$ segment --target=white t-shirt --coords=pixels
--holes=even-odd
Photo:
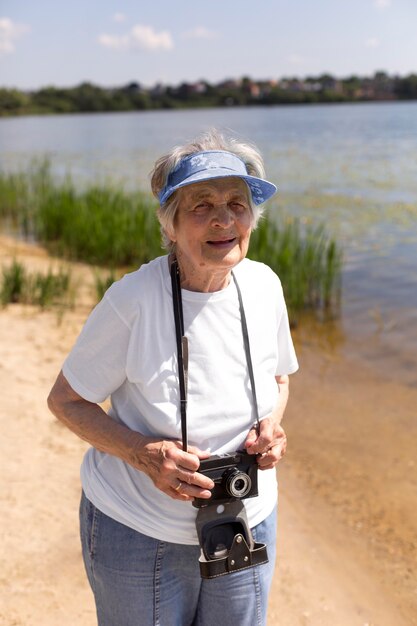
[[[181,440],[177,354],[168,256],[158,258],[113,284],[89,317],[74,347],[64,363],[63,372],[71,387],[89,402],[102,402],[110,395],[112,406],[109,413],[115,420],[144,435]],[[182,290],[185,333],[189,343],[189,370],[187,415],[189,443],[214,454],[234,452],[242,447],[255,416],[243,340],[236,287],[232,279],[227,288],[218,292],[204,293]],[[82,485],[87,497],[102,511],[114,519],[144,534],[161,540],[185,544],[198,544],[195,522],[197,511],[191,504],[174,500],[156,488],[149,477],[116,457],[90,447],[85,456],[81,470]],[[290,334],[287,313],[279,279],[267,265],[244,259],[234,270],[242,295],[248,327],[260,419],[268,416],[276,403],[279,391],[274,376],[296,372],[298,366]],[[276,470],[258,471],[259,496],[244,500],[251,528],[263,521],[274,508],[277,496]]]

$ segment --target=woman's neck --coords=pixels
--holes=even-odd
[[[224,289],[229,285],[231,278],[231,268],[220,268],[216,270],[211,269],[205,272],[203,268],[195,268],[190,266],[181,259],[181,255],[176,255],[172,254],[169,259],[171,263],[176,258],[179,266],[180,274],[181,288],[190,291],[208,293],[220,291]]]

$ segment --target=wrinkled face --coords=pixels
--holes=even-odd
[[[179,206],[174,223],[174,230],[168,234],[176,244],[176,251],[183,267],[204,274],[221,270],[229,271],[243,259],[247,254],[253,219],[249,201],[249,191],[244,181],[237,177],[228,177],[192,184],[180,190]]]

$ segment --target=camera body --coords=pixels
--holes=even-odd
[[[193,505],[197,508],[215,504],[219,504],[252,497],[258,496],[258,484],[257,477],[258,467],[256,455],[250,455],[245,450],[240,450],[230,454],[220,455],[214,455],[207,459],[201,460],[200,465],[199,472],[212,479],[215,485],[212,491],[212,496],[209,500],[194,498]]]

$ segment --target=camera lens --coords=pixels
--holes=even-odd
[[[231,496],[237,498],[243,498],[251,491],[252,482],[249,476],[245,473],[236,469],[226,477],[225,486],[227,493]]]

